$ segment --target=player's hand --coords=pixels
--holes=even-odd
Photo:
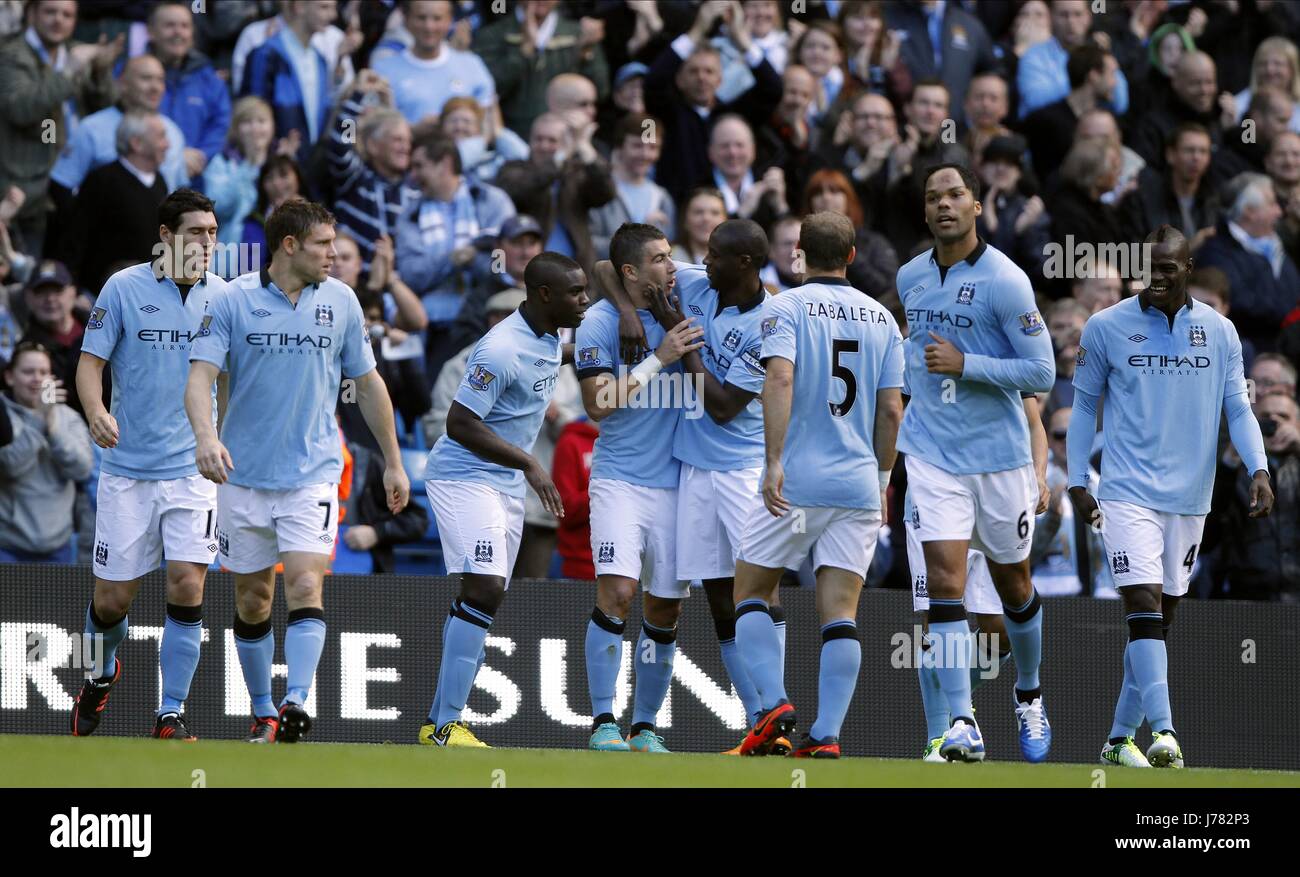
[[[924,347],[926,367],[931,374],[945,374],[960,378],[964,371],[964,354],[946,338],[930,331],[929,335],[936,342]]]
[[[639,362],[649,351],[648,343],[642,322],[635,309],[631,309],[619,312],[619,335],[620,355],[623,362],[630,366]]]
[[[1103,515],[1095,498],[1084,487],[1076,486],[1069,489],[1070,498],[1076,514],[1097,532],[1101,531],[1103,523]]]
[[[383,481],[387,506],[390,512],[396,516],[408,505],[410,489],[409,480],[402,465],[398,464],[386,466],[383,476]]]
[[[117,421],[106,409],[91,418],[88,424],[92,439],[99,447],[107,449],[116,447],[120,435]]]
[[[544,508],[557,518],[564,518],[564,512],[562,500],[558,491],[545,467],[534,459],[533,464],[524,472],[527,482],[537,494],[541,501]]]
[[[780,462],[768,464],[765,469],[762,487],[762,494],[765,507],[775,517],[780,517],[787,513],[791,507],[788,501],[782,495],[784,476],[783,468]]]
[[[685,319],[680,322],[667,333],[656,352],[658,358],[662,365],[667,366],[679,361],[687,353],[700,349],[703,345],[704,328],[693,325],[691,319]]]
[[[686,319],[680,308],[680,300],[676,295],[670,296],[665,289],[657,285],[652,285],[648,291],[649,295],[650,311],[664,329],[669,331]]]
[[[195,455],[197,468],[203,477],[217,484],[225,483],[228,479],[228,472],[234,470],[233,461],[226,447],[217,439],[202,440],[197,444]]]
[[[1045,474],[1036,474],[1038,494],[1038,498],[1035,510],[1035,516],[1040,515],[1047,511],[1052,497],[1046,479]]]
[[[366,551],[378,544],[378,536],[374,527],[367,525],[355,525],[348,528],[343,536],[345,544],[354,551]]]
[[[1264,517],[1270,514],[1273,507],[1275,498],[1272,490],[1268,473],[1262,470],[1255,474],[1251,484],[1250,493],[1251,499],[1249,517],[1254,518]]]

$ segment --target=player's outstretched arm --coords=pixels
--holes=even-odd
[[[95,355],[83,351],[80,356],[75,379],[77,393],[81,401],[92,440],[100,447],[106,449],[115,447],[120,437],[118,423],[103,405],[103,371],[107,361]]]
[[[446,431],[448,437],[484,460],[523,472],[527,481],[537,493],[545,508],[557,517],[563,517],[563,506],[558,491],[545,467],[532,455],[502,438],[483,422],[479,416],[458,401],[454,401],[448,413]]]
[[[783,357],[772,357],[767,360],[767,371],[762,394],[764,426],[765,454],[765,465],[762,489],[764,503],[769,512],[778,517],[789,511],[791,505],[783,496],[783,474],[782,457],[791,414],[793,387],[794,362]]]
[[[379,443],[385,459],[385,471],[383,477],[386,501],[391,514],[398,515],[409,501],[409,481],[402,462],[400,446],[396,436],[392,403],[386,387],[376,368],[356,379],[358,406],[372,434]]]
[[[228,451],[220,442],[212,422],[212,385],[221,371],[217,365],[201,360],[192,360],[184,397],[186,413],[196,438],[196,464],[200,474],[219,485],[227,481],[229,471],[233,471],[235,467]]]

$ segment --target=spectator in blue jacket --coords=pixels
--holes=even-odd
[[[260,98],[250,96],[241,99],[235,104],[226,149],[214,157],[205,171],[205,191],[215,204],[215,214],[219,224],[218,241],[224,244],[242,243],[242,234],[245,221],[255,208],[259,197],[257,182],[262,168],[270,154],[274,140],[274,120],[270,106]]]
[[[1017,72],[1017,86],[1020,94],[1019,115],[1022,119],[1032,112],[1064,98],[1071,92],[1067,66],[1070,52],[1088,41],[1093,22],[1092,12],[1088,0],[1054,0],[1051,6],[1051,39],[1029,47],[1019,61]],[[1117,71],[1114,91],[1110,97],[1110,107],[1121,117],[1127,112],[1129,103],[1128,83],[1122,71]]]
[[[312,43],[312,36],[331,25],[336,13],[336,5],[332,2],[301,3],[296,15],[250,55],[239,95],[255,95],[264,99],[272,106],[277,135],[297,144],[296,157],[301,165],[307,162],[313,146],[323,134],[329,116],[332,90],[332,72],[326,57]]]
[[[411,153],[411,174],[423,197],[402,214],[395,234],[396,264],[401,266],[402,279],[423,301],[429,320],[425,362],[432,380],[446,360],[455,354],[451,330],[466,293],[475,287],[477,280],[490,271],[490,255],[476,248],[476,241],[498,237],[503,222],[516,213],[515,206],[504,191],[488,184],[471,182],[463,176],[460,154],[454,140],[437,133],[420,136]]]
[[[1274,351],[1283,320],[1297,305],[1300,288],[1300,272],[1287,254],[1274,227],[1283,213],[1277,202],[1270,178],[1261,174],[1246,172],[1232,179],[1224,191],[1227,214],[1201,248],[1196,261],[1198,268],[1217,267],[1229,277],[1231,292],[1231,317],[1243,341],[1251,340],[1258,352]]]
[[[962,113],[966,92],[975,74],[995,70],[999,65],[991,38],[982,22],[958,3],[940,3],[935,0],[922,0],[918,3],[889,4],[886,18],[889,29],[902,30],[905,35],[900,46],[900,59],[916,80],[939,79],[948,89],[954,114]]]
[[[194,50],[194,25],[189,3],[181,0],[165,0],[151,11],[148,21],[149,44],[146,50],[162,62],[166,76],[166,89],[160,111],[178,125],[185,137],[185,161],[190,178],[198,178],[224,145],[231,120],[231,101],[228,86],[217,74],[212,62],[204,55]]]

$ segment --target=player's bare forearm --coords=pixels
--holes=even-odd
[[[879,468],[883,471],[893,470],[897,457],[896,442],[903,415],[903,408],[901,392],[898,388],[882,388],[877,391],[873,444]]]
[[[474,413],[458,402],[453,402],[447,416],[447,436],[486,461],[524,472],[538,462],[529,453],[501,438]]]
[[[106,361],[92,354],[82,352],[79,358],[75,378],[76,390],[87,420],[90,421],[106,412],[102,400],[103,390],[102,376]]]
[[[224,424],[229,403],[229,374],[226,372],[221,372],[217,378],[217,415],[218,413],[217,429],[219,434],[220,427]]]
[[[592,421],[598,423],[626,405],[631,396],[643,386],[631,369],[618,376],[608,372],[585,379],[581,383],[582,398],[585,411]]]
[[[575,349],[576,345],[572,343],[561,344],[561,355],[562,353],[561,365],[573,365],[575,361]]]
[[[694,377],[701,390],[701,395],[706,413],[717,423],[724,424],[734,418],[745,405],[736,408],[727,388],[704,366],[702,354],[698,350],[687,353],[681,360],[686,372]]]
[[[217,440],[217,435],[212,423],[211,414],[211,397],[212,385],[220,373],[219,368],[211,363],[192,360],[184,397],[186,413],[197,441],[201,444]]]
[[[357,403],[364,419],[372,434],[379,444],[388,466],[401,466],[401,453],[395,430],[395,424],[392,403],[386,386],[377,369],[373,370],[356,379],[357,391]]]
[[[1031,440],[1031,451],[1034,469],[1037,477],[1041,482],[1046,482],[1047,462],[1049,449],[1046,432],[1040,413],[1040,408],[1036,395],[1022,399]]]
[[[782,456],[791,413],[794,363],[778,356],[768,360],[763,392],[764,431],[766,458],[769,463],[779,463]]]

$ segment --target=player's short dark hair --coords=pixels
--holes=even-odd
[[[178,230],[183,216],[191,212],[208,212],[215,213],[215,206],[208,197],[190,188],[180,188],[170,193],[158,207],[158,223],[174,232]]]
[[[932,176],[942,170],[951,168],[957,171],[962,180],[964,186],[970,190],[974,199],[978,201],[981,193],[981,186],[978,176],[968,167],[962,164],[953,162],[944,162],[927,167],[924,172],[923,183],[923,192]]]
[[[749,219],[738,218],[726,220],[717,227],[713,233],[719,240],[720,248],[731,254],[738,256],[749,256],[756,270],[766,264],[769,251],[769,239],[759,224]]]
[[[637,268],[641,266],[646,245],[656,240],[667,240],[666,236],[658,227],[644,223],[633,223],[629,222],[620,226],[610,240],[610,257],[615,269],[621,278],[623,265],[631,265]]]
[[[423,149],[429,161],[436,164],[447,158],[451,158],[453,172],[460,175],[463,171],[459,148],[453,139],[435,129],[418,136],[412,146],[412,152]]]
[[[292,198],[278,207],[267,221],[265,227],[265,232],[268,245],[273,253],[279,250],[283,239],[290,236],[300,241],[306,237],[315,226],[322,224],[334,226],[336,222],[335,217],[322,205],[299,198]]]
[[[919,80],[913,84],[912,97],[909,97],[909,102],[912,100],[918,90],[923,87],[940,88],[944,90],[950,104],[952,99],[952,92],[944,81],[936,77],[928,77]]]
[[[1078,88],[1084,84],[1091,72],[1104,72],[1108,53],[1094,43],[1088,42],[1074,49],[1069,53],[1066,67],[1070,90]]]
[[[1189,245],[1183,232],[1170,224],[1166,223],[1159,226],[1147,236],[1144,243],[1153,244],[1167,243],[1176,245],[1181,243],[1185,246]]]
[[[544,251],[530,260],[524,271],[524,282],[526,293],[530,295],[543,286],[555,289],[564,285],[567,275],[575,270],[581,270],[581,265],[571,258],[560,253],[552,251]]]
[[[404,15],[408,12],[414,0],[401,0],[399,5]],[[449,12],[454,15],[455,11],[455,5],[453,0],[442,0],[448,4]]]
[[[1189,134],[1199,134],[1210,140],[1212,145],[1213,140],[1209,130],[1202,124],[1192,121],[1183,121],[1170,130],[1166,136],[1164,145],[1166,149],[1177,147],[1183,137]]]
[[[851,220],[842,214],[827,211],[806,216],[801,223],[799,248],[803,251],[807,268],[811,274],[813,269],[837,270],[847,266],[856,238],[856,230]]]

